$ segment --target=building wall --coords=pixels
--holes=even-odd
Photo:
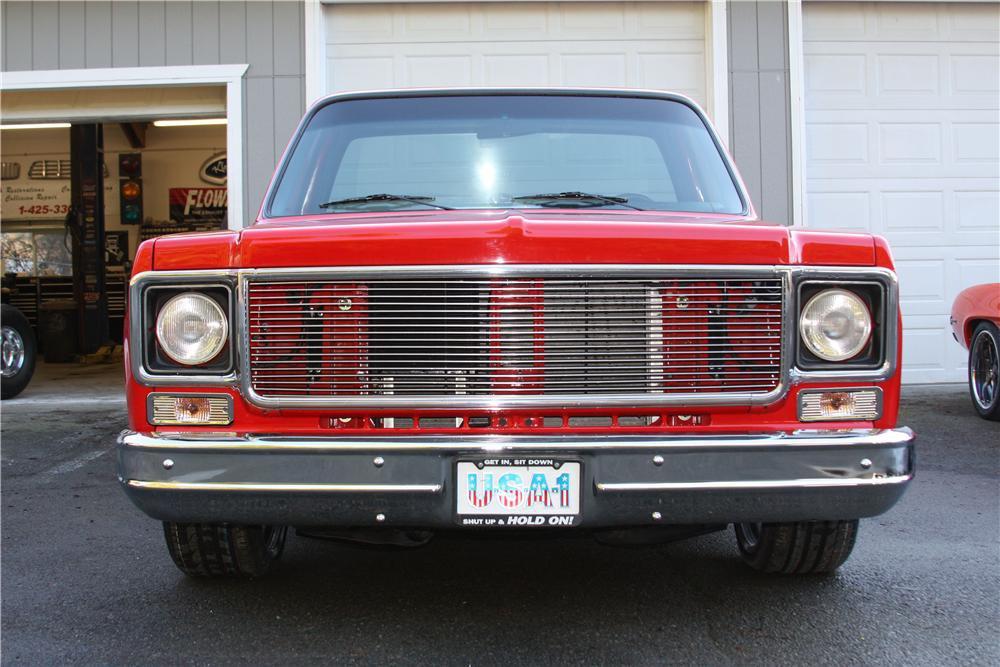
[[[245,210],[248,216],[256,215],[271,173],[304,110],[304,58],[303,5],[299,2],[136,1],[32,2],[0,1],[1,26],[0,71],[160,66],[172,65],[249,64],[244,89]]]
[[[730,149],[762,218],[785,224],[792,224],[791,178],[790,97],[789,80],[787,2],[771,0],[756,2],[745,0],[728,4],[728,18],[730,105]]]

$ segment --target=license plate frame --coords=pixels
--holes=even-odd
[[[583,460],[573,457],[540,456],[492,457],[458,456],[451,467],[454,490],[452,494],[452,512],[455,524],[465,528],[557,528],[577,526],[582,522],[584,469]],[[500,499],[500,488],[495,489],[495,496],[482,508],[473,508],[468,494],[470,483],[464,476],[473,471],[480,475],[479,480],[485,481],[483,476],[492,472],[495,486],[499,487],[499,475],[509,474],[516,470],[520,475],[520,487],[524,497],[519,501],[507,494],[514,507],[503,508]],[[543,506],[544,495],[540,493],[529,497],[534,476],[540,472],[546,475],[546,482],[554,482],[548,488],[551,507]],[[568,475],[565,496],[558,480],[562,474]],[[482,493],[477,500],[483,503]],[[529,502],[535,505],[529,508]]]

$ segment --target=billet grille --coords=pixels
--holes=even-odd
[[[529,396],[611,394],[768,393],[780,385],[783,288],[779,277],[757,279],[695,277],[673,278],[502,278],[252,281],[247,288],[247,328],[250,380],[253,390],[262,397],[425,396]]]

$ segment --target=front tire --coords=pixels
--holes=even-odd
[[[762,572],[788,574],[812,574],[833,572],[847,560],[855,544],[858,527],[858,520],[839,521],[782,523],[746,523],[734,525],[738,546],[742,557],[749,566]]]
[[[28,321],[18,309],[8,304],[3,304],[0,308],[0,345],[3,349],[0,358],[0,398],[5,399],[12,398],[21,393],[28,384],[33,374],[37,356],[37,346],[34,334]]]
[[[242,526],[223,524],[188,524],[164,522],[164,532],[169,552],[175,564],[185,575],[193,577],[234,577],[251,578],[263,576],[270,571],[281,556],[287,533],[287,526]]]
[[[997,326],[989,322],[981,322],[974,330],[969,347],[968,378],[970,393],[974,407],[982,418],[1000,422],[1000,345],[998,341],[1000,337]]]

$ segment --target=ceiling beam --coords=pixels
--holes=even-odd
[[[120,125],[122,131],[129,143],[132,149],[140,149],[145,147],[145,140],[148,123],[142,122],[123,122]]]

